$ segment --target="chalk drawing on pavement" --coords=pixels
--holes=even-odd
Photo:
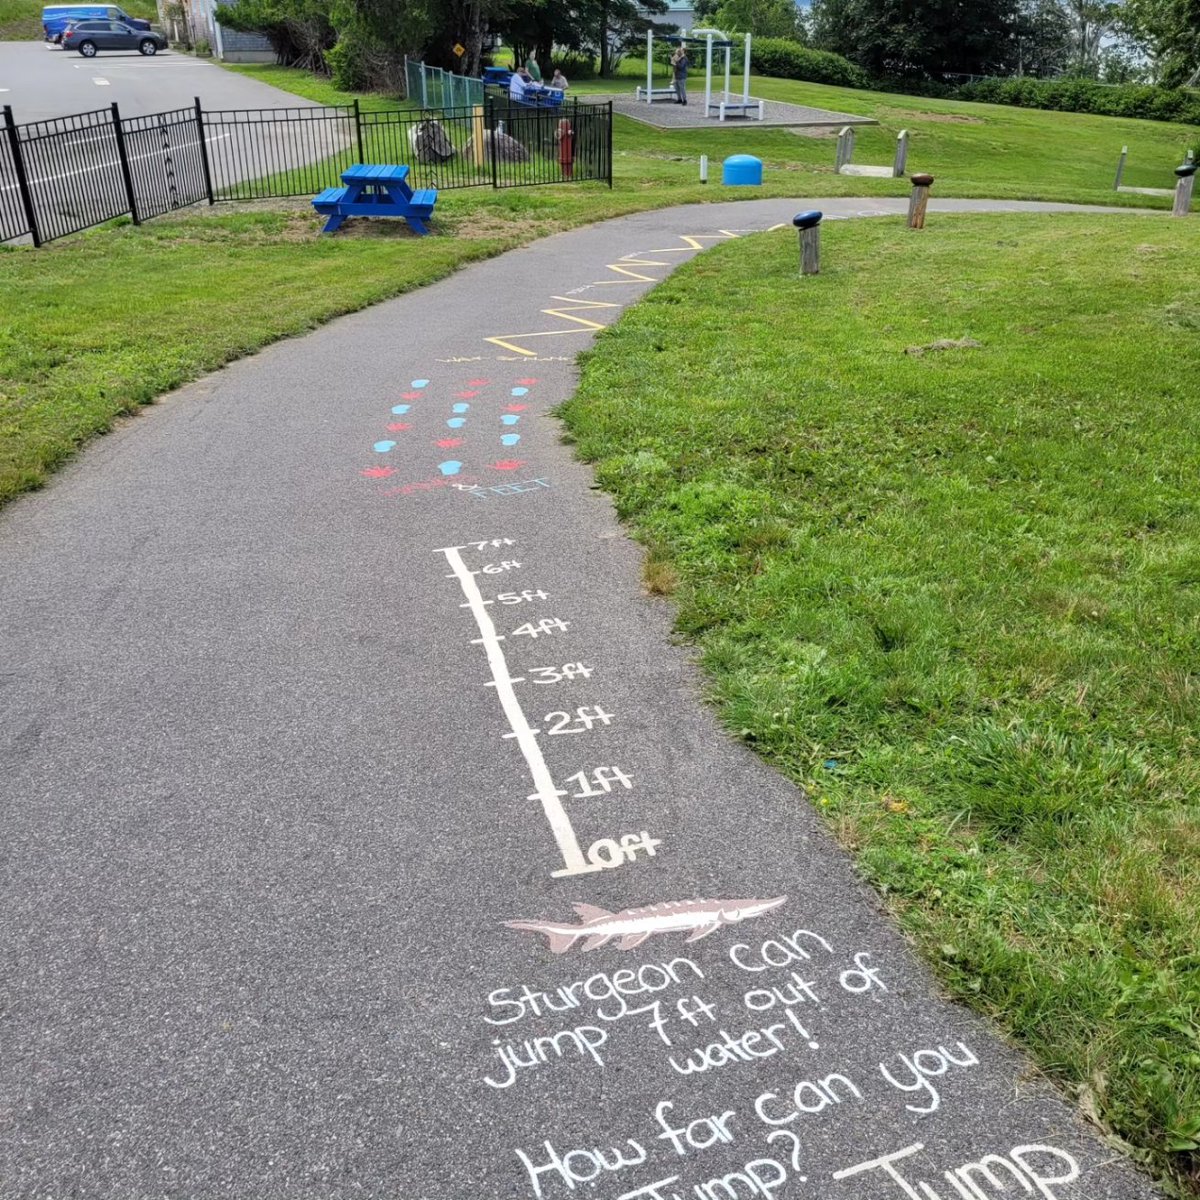
[[[379,453],[385,453],[393,449],[397,443],[393,440],[382,440],[374,443],[373,449]]]
[[[455,485],[460,492],[481,500],[537,491],[550,488],[550,483],[542,477],[523,481],[492,485],[485,485],[477,483]],[[510,466],[501,463],[492,465],[499,470],[509,470],[526,464],[520,462]]]
[[[595,287],[659,282],[674,264],[670,261],[647,257],[704,250],[706,242],[725,240],[740,236],[735,231],[721,230],[714,233],[680,236],[680,245],[649,251],[631,252],[605,267],[615,278],[601,279],[574,289],[566,294],[552,296],[555,306],[542,309],[541,313],[553,320],[554,324],[549,328],[523,333],[510,333],[484,338],[488,343],[526,358],[537,360],[537,351],[524,344],[534,338],[556,337],[573,334],[590,334],[604,328],[603,324],[590,318],[579,316],[581,312],[623,308],[625,303],[580,299],[581,293]],[[648,274],[636,268],[661,268],[660,274]]]
[[[735,924],[770,912],[786,903],[787,896],[769,899],[701,900],[663,903],[613,912],[591,904],[576,903],[573,907],[581,922],[575,925],[547,921],[525,920],[507,921],[503,923],[508,928],[542,934],[547,937],[551,953],[563,954],[582,938],[582,952],[594,951],[616,938],[620,950],[634,950],[655,933],[688,932],[687,942],[695,942],[711,934],[723,926]]]
[[[487,561],[489,551],[516,544],[512,538],[500,538],[441,548],[434,552],[443,555],[466,600],[460,607],[470,610],[480,636],[472,642],[484,648],[491,677],[487,686],[493,687],[511,732],[502,736],[516,741],[535,788],[526,799],[539,802],[564,865],[550,873],[555,877],[580,875],[611,869],[636,860],[639,855],[654,857],[661,842],[644,830],[617,838],[603,837],[592,842],[585,854],[567,812],[563,798],[590,796],[611,791],[614,781],[628,789],[633,783],[618,767],[600,767],[577,773],[583,784],[574,794],[556,782],[537,739],[542,730],[531,726],[515,690],[526,678],[509,667],[504,642],[527,637],[531,643],[547,636],[557,637],[568,632],[572,623],[557,617],[532,618],[503,634],[498,632],[490,611],[506,611],[505,606],[548,597],[543,591],[504,592],[485,599],[478,584],[503,568]],[[477,570],[469,566],[465,554],[474,562],[483,557]],[[521,490],[521,484],[501,486]]]

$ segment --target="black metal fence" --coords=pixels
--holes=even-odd
[[[0,242],[29,236],[36,246],[126,214],[137,222],[198,203],[311,195],[338,183],[342,171],[353,162],[409,163],[412,186],[442,190],[473,187],[501,188],[592,181],[612,183],[612,104],[571,101],[553,108],[533,108],[488,95],[483,106],[439,111],[373,111],[351,106],[205,111],[201,106],[124,119],[116,106],[54,120],[17,125],[7,105],[0,137]]]

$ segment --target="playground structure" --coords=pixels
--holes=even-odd
[[[764,102],[750,97],[749,87],[752,34],[744,34],[742,91],[740,97],[731,91],[732,51],[735,43],[719,30],[699,29],[688,35],[672,35],[662,38],[665,42],[686,47],[703,47],[705,51],[705,78],[704,117],[716,116],[723,123],[731,115],[763,120],[765,111]],[[669,85],[656,87],[653,78],[653,51],[654,35],[652,27],[646,34],[646,85],[637,87],[635,93],[636,101],[651,104],[658,100],[678,100],[673,81]],[[714,98],[713,83],[713,49],[724,51],[724,86],[719,100]]]
[[[1115,191],[1123,193],[1165,197],[1172,197],[1176,195],[1177,187],[1164,188],[1124,186],[1122,182],[1128,154],[1128,146],[1123,146],[1119,158],[1113,187]],[[1186,155],[1184,165],[1194,164],[1194,153],[1190,149]]]
[[[907,130],[903,130],[898,134],[893,166],[878,165],[856,165],[851,162],[853,156],[855,143],[855,133],[853,127],[847,126],[841,129],[838,136],[835,163],[835,173],[848,176],[896,178],[903,177],[906,169],[909,135]]]

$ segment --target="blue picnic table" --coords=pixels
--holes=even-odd
[[[412,229],[420,235],[429,233],[425,223],[431,215],[437,198],[437,189],[412,190],[407,181],[409,166],[394,164],[354,164],[341,174],[344,186],[327,188],[314,198],[312,203],[317,212],[330,215],[322,231],[329,233],[338,229],[348,216],[403,217]]]

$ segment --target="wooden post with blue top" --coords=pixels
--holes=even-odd
[[[820,264],[820,224],[823,218],[823,212],[815,210],[809,210],[796,215],[792,222],[799,232],[800,254],[801,263],[800,268],[802,276],[819,274]]]

